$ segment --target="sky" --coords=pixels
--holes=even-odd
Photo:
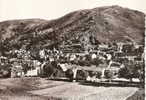
[[[117,5],[128,8],[141,11],[145,13],[146,15],[146,0],[0,0],[0,21],[10,20],[17,19],[23,19],[38,18],[45,19],[49,20],[58,18],[70,12],[82,9],[86,9],[98,7],[103,6]]]

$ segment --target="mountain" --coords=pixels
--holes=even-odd
[[[145,20],[145,14],[141,12],[134,10],[130,10],[130,9],[117,6],[107,6],[103,7],[97,7],[99,8],[81,10],[72,12],[60,18],[53,20],[47,21],[49,20],[37,19],[30,19],[16,20],[12,20],[0,22],[0,51],[3,50],[9,51],[9,50],[22,48],[27,49],[41,48],[45,47],[48,48],[59,47],[63,45],[66,45],[79,44],[83,45],[83,49],[87,49],[85,48],[90,45],[95,45],[99,43],[105,43],[120,42],[131,41],[140,44],[144,44]]]

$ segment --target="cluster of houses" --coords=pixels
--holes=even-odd
[[[118,42],[113,45],[105,44],[101,44],[97,46],[94,46],[87,51],[79,51],[81,46],[82,45],[73,45],[72,48],[77,48],[77,51],[70,50],[66,47],[63,48],[58,50],[54,48],[53,50],[47,49],[42,49],[38,52],[39,58],[40,59],[35,59],[31,57],[31,52],[22,49],[9,52],[16,56],[14,56],[11,58],[1,56],[0,59],[0,66],[2,66],[7,63],[9,63],[8,67],[9,66],[11,66],[11,74],[10,72],[11,77],[15,77],[32,76],[38,76],[42,74],[43,72],[43,66],[48,62],[56,61],[59,66],[64,72],[68,70],[68,69],[72,69],[74,73],[73,77],[75,78],[76,76],[77,71],[81,70],[90,71],[101,71],[102,74],[101,77],[104,77],[104,73],[106,70],[110,70],[114,72],[115,76],[117,75],[119,69],[123,67],[127,63],[130,61],[138,63],[144,63],[144,45],[142,45],[134,44],[130,42],[128,43]],[[98,63],[92,63],[90,64],[90,60]],[[87,63],[88,62],[89,64],[85,64],[83,63]],[[90,78],[88,77],[87,79],[89,80]]]

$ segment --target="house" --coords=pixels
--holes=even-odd
[[[41,71],[39,70],[41,70],[40,67],[36,67],[35,69],[28,70],[26,74],[24,75],[27,76],[32,76],[30,77],[34,76],[38,76],[39,75]]]
[[[99,44],[98,47],[99,49],[103,48],[107,48],[110,47],[106,44]]]
[[[70,57],[70,61],[72,61],[76,59],[76,55],[75,54],[71,54]]]
[[[97,58],[97,56],[94,52],[91,56],[91,59],[93,59]]]
[[[116,43],[117,45],[117,51],[122,52],[123,47],[124,43],[120,42]]]
[[[134,59],[138,56],[126,56],[126,58],[130,61],[134,61]]]

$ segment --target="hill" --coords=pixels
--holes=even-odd
[[[82,45],[84,50],[88,48],[91,45],[95,45],[99,43],[105,43],[118,42],[133,41],[139,44],[144,44],[145,21],[145,17],[144,13],[135,10],[131,10],[127,8],[123,8],[118,6],[107,6],[105,7],[97,7],[99,8],[81,10],[72,12],[60,18],[53,20],[47,21],[49,20],[37,19],[12,20],[1,22],[0,23],[0,41],[1,51],[5,50],[6,51],[23,48],[28,50],[36,48],[55,48],[53,47],[59,48],[63,45],[67,45],[78,44]]]

